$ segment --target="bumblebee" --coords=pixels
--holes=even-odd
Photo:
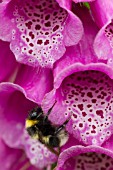
[[[38,140],[43,144],[52,152],[58,155],[59,155],[60,149],[60,147],[66,143],[68,139],[68,135],[65,129],[65,127],[69,120],[67,120],[60,126],[53,125],[49,119],[48,118],[49,114],[51,113],[52,109],[54,106],[56,102],[55,102],[53,106],[49,109],[47,114],[45,115],[41,107],[33,108],[35,109],[31,110],[26,120],[26,129],[28,133],[33,139],[37,139]],[[57,150],[54,148],[58,148],[59,151],[55,151]]]

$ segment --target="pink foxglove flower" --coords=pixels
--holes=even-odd
[[[4,149],[9,150],[9,155],[12,147],[12,155],[5,166],[7,170],[35,169],[32,165],[39,169],[43,169],[50,170],[53,163],[57,162],[56,170],[90,170],[94,170],[95,166],[102,170],[113,170],[113,150],[112,146],[113,132],[113,118],[112,114],[113,108],[113,77],[112,58],[112,51],[110,47],[112,39],[112,15],[107,14],[102,20],[97,21],[97,25],[94,20],[99,14],[102,15],[102,7],[96,16],[93,12],[99,5],[99,1],[90,2],[91,8],[86,8],[84,1],[80,0],[80,4],[76,3],[79,1],[51,0],[46,1],[32,0],[26,1],[4,0],[0,5],[0,39],[10,42],[0,42],[0,48],[5,50],[1,53],[0,69],[1,73],[0,82],[0,135],[1,145],[4,153],[3,162],[6,155]],[[45,114],[54,103],[55,104],[48,118],[55,125],[61,125],[67,120],[69,120],[65,127],[69,136],[67,143],[60,148],[60,153],[59,157],[54,154],[50,150],[37,140],[31,138],[28,134],[25,128],[25,121],[29,111],[38,106],[41,106]],[[101,50],[104,46],[108,47],[108,51],[103,53]],[[6,69],[4,71],[4,65],[7,54]],[[40,66],[49,67],[53,67],[53,69],[47,68],[43,68]],[[100,38],[105,42],[101,46],[100,42],[102,42]],[[105,36],[103,36],[103,29],[105,32]],[[18,154],[12,159],[16,152]],[[101,30],[97,27],[100,24]],[[9,48],[9,43],[12,51],[12,53]],[[18,159],[18,163],[14,162]],[[110,8],[110,2],[108,8]]]
[[[82,24],[80,20],[77,16],[72,13],[71,8],[71,4],[66,5],[62,5],[62,1],[60,2],[61,8],[55,0],[45,1],[47,0],[36,1],[28,0],[30,1],[23,0],[25,1],[4,0],[0,5],[0,38],[7,41],[11,42],[10,46],[17,60],[18,61],[35,67],[39,65],[43,66],[52,67],[53,63],[57,60],[62,57],[66,50],[66,46],[71,46],[77,44],[81,37],[83,32],[83,28]],[[4,32],[3,30],[4,27]]]
[[[83,17],[85,33],[83,37],[80,41],[78,45],[71,47],[67,48],[65,55],[60,60],[56,62],[54,69],[54,89],[46,95],[43,104],[43,108],[45,111],[54,103],[55,99],[57,102],[51,113],[49,117],[51,121],[55,123],[57,119],[57,124],[62,124],[65,120],[71,118],[67,126],[67,131],[73,135],[77,139],[87,145],[95,144],[96,145],[100,145],[110,137],[113,132],[113,119],[111,113],[113,108],[112,104],[113,100],[113,69],[105,64],[101,62],[99,62],[94,52],[92,47],[93,41],[98,30],[92,20],[87,12],[86,14],[84,10],[85,15],[78,16]],[[87,22],[88,24],[88,32],[87,29]]]
[[[113,168],[113,146],[112,148],[113,141],[113,137],[112,135],[111,139],[106,142],[101,146],[103,147],[93,145],[87,146],[83,146],[78,143],[75,147],[75,145],[65,149],[61,154],[59,157],[57,167],[56,166],[55,170],[112,170]]]
[[[10,50],[9,47],[9,43],[3,42],[1,40],[1,44],[0,48],[4,51],[0,54],[2,59],[0,64],[1,64],[0,70],[1,72],[1,81],[8,81],[9,79],[9,83],[7,82],[2,82],[0,85],[0,95],[1,99],[0,104],[0,111],[1,125],[0,136],[5,142],[9,147],[17,149],[23,149],[28,158],[30,159],[31,163],[40,168],[42,168],[46,166],[55,162],[56,160],[56,156],[49,151],[46,147],[38,142],[31,139],[28,135],[25,129],[25,120],[27,116],[29,111],[38,105],[41,105],[42,100],[45,94],[51,90],[52,90],[53,86],[53,79],[52,72],[50,69],[38,67],[34,68],[23,64],[17,63],[13,54]],[[8,62],[6,62],[6,69],[3,68],[6,58],[7,56]],[[19,166],[22,166],[22,165],[19,165],[14,162],[16,169],[13,170],[17,170]],[[23,166],[24,168],[24,163],[23,161]],[[31,167],[30,163],[29,164]]]
[[[39,168],[43,168],[49,164],[51,164],[55,162],[57,158],[55,154],[51,153],[45,146],[38,141],[36,140],[34,140],[28,135],[26,130],[25,129],[25,120],[28,115],[28,112],[38,105],[35,103],[31,101],[26,98],[26,94],[22,87],[21,87],[18,85],[13,84],[9,83],[1,83],[0,86],[0,94],[1,98],[0,103],[0,137],[4,140],[6,144],[12,148],[16,148],[23,149],[27,155],[27,156],[32,164]]]

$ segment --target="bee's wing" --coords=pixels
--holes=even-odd
[[[63,129],[57,134],[59,135],[57,135],[60,140],[60,148],[62,146],[68,141],[69,137],[68,133]]]

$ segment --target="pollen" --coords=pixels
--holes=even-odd
[[[38,123],[38,121],[37,120],[33,121],[35,120],[26,120],[26,123],[25,127],[28,128]]]

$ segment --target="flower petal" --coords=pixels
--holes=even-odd
[[[25,130],[24,135],[24,136],[22,140],[24,147],[25,151],[27,155],[30,160],[31,164],[39,168],[43,168],[57,161],[57,156],[53,153],[48,150],[46,146],[43,145],[45,144],[42,144],[38,141],[30,138],[26,132]]]
[[[78,69],[79,65],[79,63],[87,64],[94,63],[98,62],[97,57],[95,54],[93,47],[93,45],[94,39],[98,31],[98,29],[94,22],[93,21],[90,15],[90,13],[88,9],[84,7],[78,8],[79,7],[75,5],[73,11],[79,16],[83,23],[84,29],[84,33],[82,38],[79,42],[78,45],[70,47],[67,47],[66,52],[62,58],[58,61],[55,63],[54,72],[54,79],[55,84],[58,83],[58,76],[62,81],[62,73],[65,71],[65,74],[64,75],[68,76],[67,70],[74,70],[72,69],[76,67],[73,65],[76,65]],[[65,69],[65,65],[67,68]],[[85,16],[84,14],[85,12]],[[55,86],[56,88],[56,85]]]
[[[108,149],[96,146],[93,146],[95,145],[85,147],[80,145],[76,146],[73,146],[63,151],[59,157],[58,162],[58,166],[57,164],[56,170],[60,170],[69,169],[70,166],[72,170],[95,170],[95,168],[97,168],[97,170],[103,169],[101,170],[112,170],[113,168],[113,154],[110,149],[109,151]],[[74,165],[72,168],[72,164]]]
[[[0,57],[0,81],[12,81],[11,78],[12,77],[14,77],[14,75],[19,65],[16,61],[14,56],[9,47],[9,43],[5,42],[0,40],[0,52],[1,50]]]
[[[16,78],[14,82],[14,83],[19,85],[20,86],[24,89],[26,93],[26,97],[34,102],[38,103],[36,104],[41,104],[43,98],[45,94],[49,92],[53,87],[53,77],[52,72],[51,70],[47,68],[43,68],[39,67],[34,68],[30,66],[22,65],[21,64],[18,70],[18,73],[16,74]]]
[[[50,115],[49,116],[50,120],[55,124],[57,119],[57,124],[62,124],[67,118],[68,120],[71,115],[71,119],[68,124],[66,130],[67,128],[68,132],[73,134],[75,138],[76,138],[81,141],[81,140],[86,144],[96,144],[101,145],[104,141],[108,139],[112,133],[112,127],[113,129],[112,121],[113,123],[112,116],[113,107],[112,109],[113,96],[112,98],[113,93],[112,88],[113,90],[113,85],[112,87],[113,82],[107,75],[99,71],[90,71],[97,67],[94,67],[94,65],[85,67],[86,66],[84,66],[80,68],[79,66],[79,69],[83,68],[84,69],[80,72],[76,72],[74,74],[74,69],[73,67],[73,75],[71,71],[71,75],[67,77],[63,80],[61,85],[56,87],[59,89],[55,89],[46,95],[43,103],[43,107],[45,110],[52,105],[55,100],[57,101]],[[103,68],[98,66],[98,70]],[[86,67],[88,71],[83,71]],[[105,69],[105,65],[104,64],[103,69],[104,70]],[[75,67],[76,70],[78,71],[78,66],[77,68]],[[69,75],[69,71],[68,74]]]
[[[113,21],[109,21],[106,25],[103,26],[97,35],[94,42],[94,48],[95,52],[99,59],[100,60],[105,62],[110,66],[112,67],[113,65],[113,41],[112,43],[113,39]]]
[[[1,83],[0,86],[0,94],[1,98],[0,103],[0,137],[6,142],[8,146],[15,148],[20,148],[24,149],[27,155],[30,160],[31,164],[32,164],[39,168],[43,168],[49,164],[53,163],[55,162],[57,158],[55,154],[51,153],[45,146],[38,141],[36,140],[31,139],[31,137],[29,137],[25,129],[25,121],[29,111],[33,109],[33,108],[37,106],[37,104],[32,102],[27,99],[26,98],[26,93],[23,88],[22,89],[19,85],[8,83]],[[26,166],[30,165],[28,164],[28,162]]]
[[[17,149],[11,148],[5,144],[3,140],[1,138],[0,141],[0,162],[1,168],[2,166],[4,170],[18,170],[22,169],[27,168],[27,170],[38,170],[38,169],[31,165],[23,150],[21,149]]]
[[[25,120],[29,110],[31,110],[36,104],[32,102],[27,100],[24,95],[25,95],[25,91],[20,87],[18,85],[14,85],[10,83],[1,83],[0,86],[0,94],[1,98],[0,103],[0,135],[5,141],[9,146],[14,147],[20,147],[21,145],[21,140],[23,133],[23,129],[25,125]]]
[[[53,63],[57,60],[62,57],[65,52],[65,46],[68,46],[76,44],[81,38],[83,31],[82,23],[81,23],[80,19],[76,16],[69,10],[65,7],[65,9],[59,7],[58,3],[54,0],[46,2],[45,0],[36,2],[30,0],[29,2],[25,0],[20,2],[19,1],[15,1],[11,0],[13,1],[1,3],[1,15],[0,22],[4,23],[6,37],[2,32],[2,27],[0,32],[0,38],[4,37],[4,39],[12,41],[11,42],[11,48],[14,53],[16,57],[17,61],[30,65],[34,66],[34,67],[39,65],[43,66],[47,66],[51,67]],[[10,25],[10,30],[12,31],[9,31],[9,27],[7,30],[7,24]],[[73,27],[77,29],[72,29]]]
[[[112,13],[113,9],[113,4],[112,0],[107,1],[105,0],[95,0],[94,2],[90,3],[91,11],[92,14],[95,21],[100,28],[103,26],[109,21],[113,18],[113,11]]]
[[[109,78],[113,78],[113,69],[109,66],[103,63],[99,63],[92,48],[92,47],[94,37],[90,37],[91,47],[89,44],[86,51],[85,42],[80,46],[73,47],[72,54],[71,51],[71,47],[67,49],[65,56],[56,63],[54,69],[54,89],[49,93],[45,96],[42,107],[46,114],[48,109],[52,106],[55,101],[57,101],[50,115],[49,116],[50,120],[54,123],[61,124],[71,117],[72,120],[70,120],[67,126],[68,132],[74,135],[74,137],[86,144],[96,144],[100,145],[109,138],[112,132],[112,110],[113,112],[112,103],[112,93],[113,95],[112,86],[113,81]],[[90,31],[89,34],[87,32],[86,37],[90,36]],[[89,20],[85,20],[90,23]],[[97,71],[91,71],[93,70],[99,70]],[[95,31],[97,31],[97,26]],[[80,44],[82,40],[78,43]]]

